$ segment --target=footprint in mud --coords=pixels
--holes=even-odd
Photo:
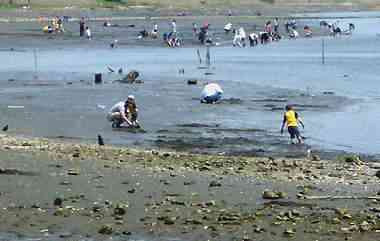
[[[224,98],[226,99],[221,99],[221,100],[215,103],[216,104],[222,104],[237,105],[242,104],[245,102],[242,99],[238,98]],[[199,103],[200,99],[199,98],[193,97],[192,100],[194,101],[198,101]]]
[[[216,128],[214,127],[218,127],[221,125],[219,124],[210,124],[194,123],[186,123],[188,124],[184,123],[186,124],[179,124],[175,126],[179,127],[196,128],[205,128],[212,127]]]

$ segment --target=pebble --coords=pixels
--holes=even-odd
[[[293,229],[289,228],[285,230],[284,233],[285,236],[292,236],[297,232]]]
[[[118,225],[123,225],[124,223],[124,221],[122,220],[118,220],[114,223]]]
[[[335,217],[334,219],[333,217],[332,223],[335,224],[340,224],[341,222],[341,220],[340,219]]]
[[[58,184],[65,186],[71,185],[73,184],[69,181],[63,181]]]
[[[317,162],[321,161],[321,158],[317,155],[312,155],[312,161],[316,161]]]
[[[68,170],[67,174],[70,175],[75,175],[73,176],[80,175],[80,171],[79,170],[71,169],[69,170]]]
[[[59,237],[62,238],[69,238],[73,236],[73,234],[71,233],[63,233],[59,234]]]
[[[276,192],[265,190],[263,193],[262,197],[265,199],[281,199],[286,197],[287,196],[286,193],[282,192]]]
[[[98,233],[106,235],[108,235],[112,234],[114,230],[113,229],[111,225],[108,224],[106,225],[101,226],[99,230],[98,229]]]
[[[54,202],[54,206],[62,206],[63,202],[63,199],[59,197],[55,199]]]
[[[128,189],[128,193],[131,193],[132,194],[136,192],[136,190],[137,189],[133,188],[129,190]]]
[[[375,175],[377,178],[380,178],[380,170],[376,172]]]
[[[265,229],[259,226],[257,226],[254,228],[254,232],[257,233],[261,233],[265,232]]]
[[[223,185],[221,183],[214,180],[209,183],[209,187],[220,187]]]
[[[119,204],[115,207],[114,211],[114,215],[121,216],[125,215],[126,213],[126,205],[120,204]]]
[[[367,221],[363,221],[360,225],[359,228],[361,232],[365,232],[370,230],[370,226],[368,222]]]
[[[128,231],[123,231],[122,234],[125,235],[129,236],[132,235],[132,232]]]
[[[380,213],[380,208],[378,207],[372,207],[374,208],[370,208],[370,211],[377,213]]]
[[[196,85],[197,84],[197,80],[188,80],[187,83],[189,85]]]
[[[197,183],[194,181],[184,181],[184,185],[186,186],[191,185],[193,185]]]

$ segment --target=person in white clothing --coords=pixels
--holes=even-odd
[[[237,47],[242,47],[241,38],[238,31],[234,30],[232,31],[234,32],[233,45],[234,47],[239,46]]]
[[[159,33],[158,29],[158,25],[159,24],[155,23],[152,30],[151,35],[152,38],[157,38]]]
[[[254,33],[251,33],[249,36],[250,46],[253,47],[257,45],[258,45],[258,40],[259,38],[258,34]]]
[[[177,23],[176,25],[176,21],[174,18],[171,23],[172,28],[172,32],[174,33],[178,32],[176,30]]]
[[[293,28],[290,32],[289,37],[295,39],[299,37],[299,33],[294,29]]]
[[[240,27],[238,33],[239,31],[240,40],[242,44],[243,47],[245,47],[246,33],[243,27]]]
[[[207,84],[203,89],[201,93],[201,103],[205,103],[210,104],[214,103],[218,101],[222,98],[223,93],[224,93],[222,89],[218,84],[214,83],[209,83],[211,84]]]
[[[228,23],[224,26],[224,30],[227,35],[232,29],[232,25],[233,27],[232,23],[228,22],[230,23]]]
[[[87,26],[86,29],[86,36],[88,40],[91,40],[92,36],[90,28]]]
[[[134,97],[132,96],[128,96],[128,98],[125,102],[121,101],[117,103],[112,107],[107,115],[107,119],[111,122],[112,122],[112,127],[117,128],[122,127],[120,126],[124,123],[126,123],[130,126],[132,126],[133,123],[128,119],[126,110],[130,97],[133,97],[134,100]]]

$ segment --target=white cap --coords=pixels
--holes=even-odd
[[[134,95],[130,95],[129,94],[128,99],[135,99]]]

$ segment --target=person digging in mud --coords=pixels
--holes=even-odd
[[[281,128],[281,134],[283,134],[284,129],[285,125],[287,126],[289,134],[290,134],[290,139],[292,144],[295,144],[295,140],[293,139],[297,138],[299,144],[303,144],[303,138],[300,133],[298,127],[298,123],[300,123],[304,130],[304,124],[298,114],[293,108],[291,105],[286,105],[285,110],[284,116]]]
[[[126,123],[128,127],[139,127],[139,125],[137,119],[137,114],[138,110],[136,104],[134,95],[130,95],[125,102],[120,101],[113,106],[107,116],[107,118],[111,123],[112,121],[112,127],[115,128],[119,128]]]
[[[215,83],[209,83],[205,85],[201,93],[201,97],[200,101],[201,103],[212,104],[217,102],[222,98],[223,92],[222,88],[217,84]]]

